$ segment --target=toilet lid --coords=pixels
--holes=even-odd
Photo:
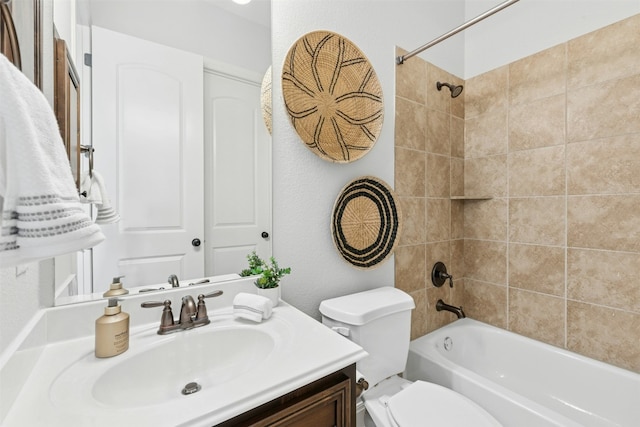
[[[479,427],[500,426],[502,425],[485,410],[465,396],[439,385],[422,381],[416,381],[389,399],[387,403],[387,411],[390,419],[400,427],[427,426],[466,427],[470,426]]]

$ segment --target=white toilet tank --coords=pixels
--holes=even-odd
[[[369,383],[371,387],[386,378],[404,371],[407,359],[410,340],[411,311],[415,306],[413,299],[406,293],[393,287],[384,287],[322,301],[319,308],[322,315],[322,322],[350,339],[362,347],[370,355],[357,363],[357,369]]]

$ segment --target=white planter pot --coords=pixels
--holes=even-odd
[[[279,302],[281,294],[281,290],[279,286],[275,288],[268,288],[264,289],[260,288],[257,288],[257,294],[268,298],[272,301],[273,305],[273,308],[277,306]]]

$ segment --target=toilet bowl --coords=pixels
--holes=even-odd
[[[411,382],[396,376],[382,382],[362,396],[366,411],[375,427],[426,427],[430,426],[463,427],[498,427],[502,425],[485,410],[474,402],[462,395],[440,385],[423,381]]]
[[[501,425],[488,412],[466,397],[442,386],[422,381],[411,382],[397,375],[404,371],[407,359],[410,339],[411,311],[415,306],[412,297],[395,287],[385,287],[322,301],[320,308],[323,323],[361,346],[370,355],[356,363],[357,375],[366,379],[371,387],[360,396],[365,406],[365,425],[356,427],[426,427],[430,426],[463,427],[492,427]]]

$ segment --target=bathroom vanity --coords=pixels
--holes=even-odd
[[[15,343],[3,353],[0,362],[0,392],[2,399],[0,418],[3,426],[45,425],[52,426],[83,425],[105,426],[118,425],[227,426],[267,426],[285,422],[289,425],[351,426],[355,418],[355,363],[366,356],[366,351],[285,302],[279,304],[269,319],[257,323],[235,318],[232,311],[233,297],[240,292],[255,292],[250,277],[226,282],[167,290],[160,293],[127,296],[122,302],[122,310],[131,315],[130,347],[124,354],[102,360],[94,356],[94,320],[99,317],[106,302],[99,301],[42,310]],[[207,301],[211,323],[205,326],[162,336],[157,334],[162,308],[140,309],[141,301],[171,299],[175,308],[183,296],[209,292],[222,289],[223,296]],[[194,393],[180,393],[188,389]]]
[[[220,424],[219,427],[259,426],[279,425],[285,422],[287,426],[297,427],[322,426],[331,426],[342,427],[355,426],[355,364],[327,376],[227,421]]]

